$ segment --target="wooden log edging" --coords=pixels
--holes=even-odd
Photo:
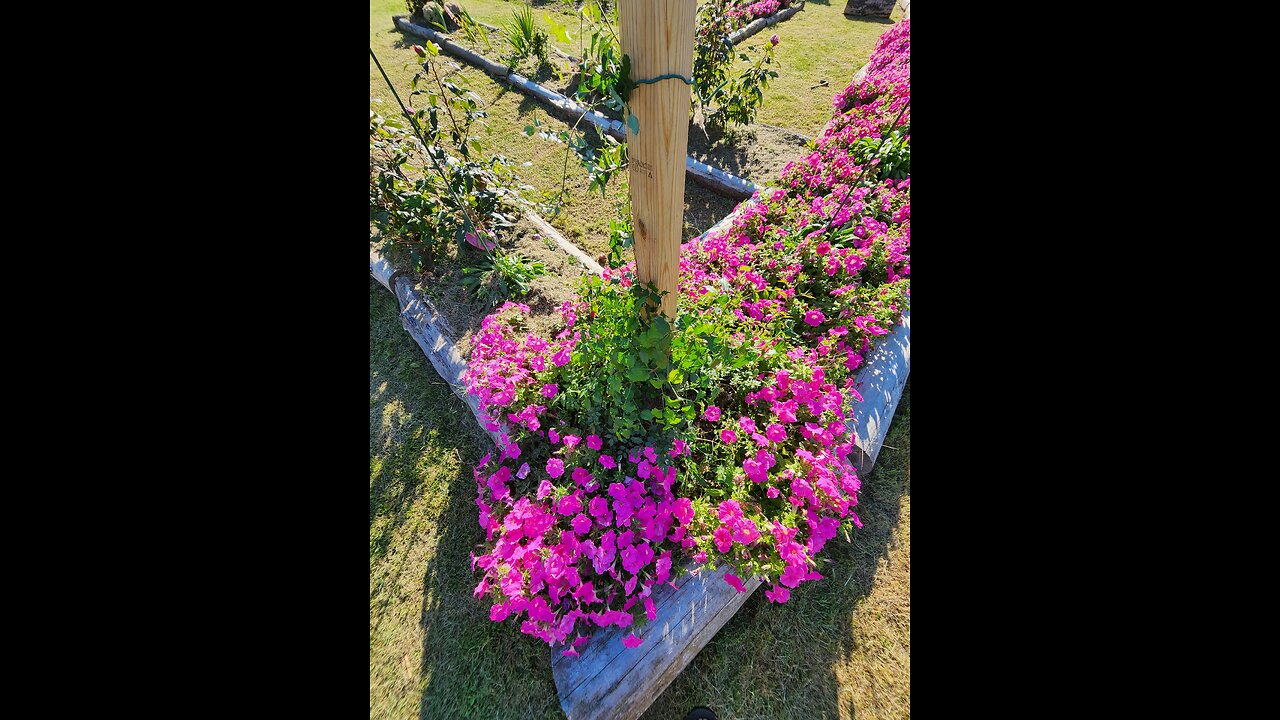
[[[910,368],[910,309],[906,308],[894,328],[876,344],[862,369],[855,378],[855,387],[864,399],[854,404],[853,411],[846,417],[846,427],[854,434],[856,450],[849,456],[862,477],[871,470],[881,449],[907,380]]]
[[[526,211],[525,217],[530,220],[541,233],[548,236],[564,251],[580,263],[589,271],[597,275],[603,275],[603,269],[601,265],[579,248],[567,239],[545,220],[531,211]]]
[[[761,583],[758,579],[743,580],[744,592],[739,593],[723,579],[730,568],[722,565],[714,571],[682,575],[676,590],[665,584],[653,591],[656,617],[637,633],[645,641],[639,648],[627,649],[621,639],[637,629],[612,626],[597,630],[574,658],[563,658],[561,647],[553,650],[552,671],[562,709],[568,720],[633,720],[640,716],[746,601]]]
[[[498,446],[501,432],[486,430],[485,425],[486,421],[480,409],[478,398],[467,393],[463,379],[467,364],[446,329],[448,324],[430,302],[413,288],[410,279],[395,271],[391,264],[374,249],[370,247],[369,262],[370,271],[377,281],[391,291],[399,306],[402,325],[418,344],[437,371],[453,391],[471,410],[481,428]]]
[[[803,0],[799,4],[785,9],[765,18],[760,18],[730,34],[729,39],[731,44],[735,45],[766,28],[787,20],[804,9],[805,2]]]
[[[588,110],[569,98],[520,75],[508,67],[487,59],[457,44],[437,32],[410,22],[403,16],[396,15],[392,17],[398,28],[436,43],[445,52],[483,70],[488,74],[507,83],[519,91],[539,101],[554,115],[567,123],[574,124],[584,118],[616,139],[625,142],[626,130],[622,123],[608,118],[597,111]],[[686,156],[686,173],[696,183],[720,194],[737,199],[749,198],[755,190],[755,184]]]

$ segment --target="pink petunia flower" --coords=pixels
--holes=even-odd
[[[553,478],[560,478],[564,473],[564,462],[559,458],[552,458],[547,461],[546,468],[546,472]]]
[[[596,435],[592,434],[587,436],[587,445],[592,450],[598,451],[602,449],[602,439]]]
[[[725,582],[736,589],[737,592],[742,593],[746,591],[741,580],[735,575],[727,572],[724,577]]]
[[[738,438],[735,432],[731,428],[727,428],[721,431],[720,436],[723,443],[730,444],[736,442]]]
[[[599,458],[600,464],[607,469],[613,469],[617,467],[617,463],[611,455],[603,454]]]
[[[824,315],[820,310],[811,310],[805,313],[804,317],[804,321],[808,324],[815,327],[821,324],[825,319]]]
[[[707,421],[716,422],[721,418],[721,410],[715,406],[709,406],[704,412],[703,416]]]
[[[643,642],[643,639],[631,634],[624,638],[622,642],[628,648],[633,649],[640,646]]]

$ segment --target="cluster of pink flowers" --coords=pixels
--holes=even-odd
[[[549,340],[522,330],[529,307],[509,302],[482,322],[466,377],[468,392],[478,399],[488,429],[500,435],[499,449],[475,468],[479,522],[486,540],[484,553],[473,556],[473,567],[483,571],[475,596],[492,598],[491,620],[518,619],[522,630],[574,655],[596,626],[628,627],[655,618],[652,593],[692,560],[698,564],[727,562],[737,570],[725,580],[743,592],[742,577],[763,577],[768,601],[784,603],[801,583],[820,579],[817,555],[846,522],[861,528],[856,512],[860,480],[849,458],[856,446],[844,418],[850,402],[860,400],[854,379],[875,338],[887,334],[910,297],[910,180],[888,180],[847,192],[860,171],[852,147],[861,138],[880,136],[909,96],[909,20],[882,35],[865,80],[837,94],[836,111],[813,153],[783,170],[781,189],[754,198],[721,233],[692,240],[682,247],[679,282],[681,311],[720,322],[734,346],[758,359],[748,383],[723,389],[680,429],[668,447],[622,443],[564,410],[563,397],[574,388],[567,373],[582,355],[574,350],[593,333],[591,307],[579,299],[559,308],[565,328]],[[625,292],[634,279],[634,264],[604,272],[610,291]],[[700,483],[708,466],[723,473],[711,498]],[[635,630],[623,642],[633,648],[644,641]]]
[[[760,0],[753,3],[743,3],[728,9],[725,14],[735,22],[735,27],[741,27],[756,19],[772,16],[783,9],[791,6],[791,0]]]

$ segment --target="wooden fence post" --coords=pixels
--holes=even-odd
[[[690,86],[680,79],[667,79],[634,87],[628,105],[638,121],[639,134],[628,128],[629,179],[637,276],[641,282],[652,282],[665,294],[659,311],[670,319],[676,316],[679,257],[683,223],[685,173],[690,103]],[[692,78],[696,0],[619,0],[619,30],[622,53],[629,56],[631,80],[651,79],[668,73]]]

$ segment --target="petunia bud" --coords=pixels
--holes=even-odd
[[[771,36],[770,41],[773,46],[777,46],[780,41],[779,37],[776,33]]]
[[[426,52],[424,48],[420,45],[412,45],[412,50],[420,57],[426,58]],[[775,34],[775,40],[776,36]],[[776,39],[775,43],[776,44]]]

